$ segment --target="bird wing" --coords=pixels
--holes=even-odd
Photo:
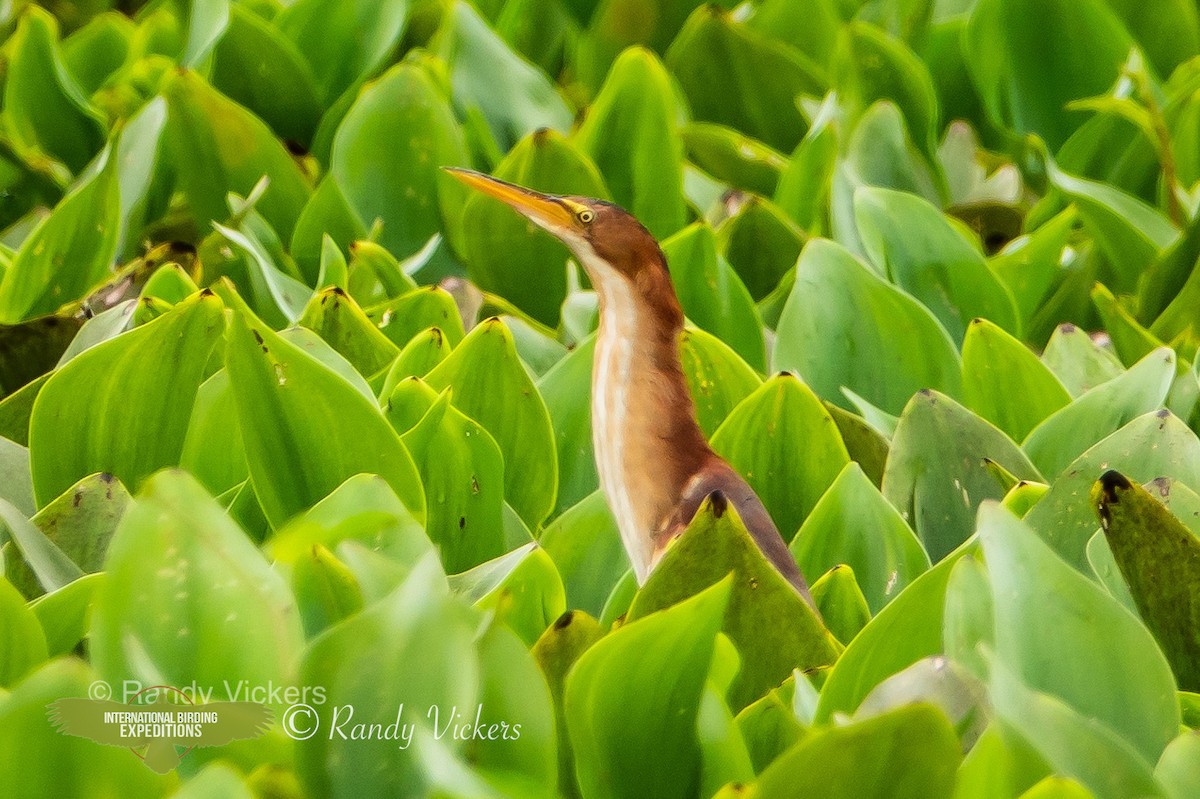
[[[195,710],[216,712],[218,717],[216,722],[203,724],[203,739],[197,746],[208,747],[221,746],[235,740],[254,738],[264,733],[273,722],[273,712],[265,705],[253,702],[216,702],[195,706]]]
[[[116,702],[70,697],[57,700],[48,706],[48,721],[60,733],[77,737],[86,738],[102,745],[135,748],[146,745],[150,739],[143,737],[121,737],[119,724],[104,721],[106,712],[121,712],[142,709]]]

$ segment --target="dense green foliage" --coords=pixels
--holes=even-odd
[[[0,545],[0,796],[863,797],[1198,797],[1200,781],[1200,21],[1191,0],[554,0],[53,0],[0,4]],[[589,381],[598,301],[563,247],[490,198],[468,195],[440,166],[470,166],[537,189],[611,199],[635,212],[662,242],[689,323],[680,347],[703,432],[760,494],[812,585],[819,617],[769,565],[725,503],[707,503],[642,588],[634,583],[592,460]],[[314,688],[315,735],[296,741],[286,696],[267,697],[278,721],[265,737],[190,752],[176,773],[159,777],[127,752],[54,733],[44,707],[58,697],[95,695],[95,681],[227,690],[232,685]],[[346,705],[361,723],[414,725],[408,745],[331,734]],[[520,731],[491,740],[451,735],[429,708],[472,722]]]

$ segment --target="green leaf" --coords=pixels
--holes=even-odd
[[[974,533],[976,510],[985,499],[1001,500],[1006,490],[992,475],[983,459],[990,459],[1020,479],[1040,481],[1042,477],[1019,448],[999,430],[944,395],[924,391],[915,396],[906,408],[897,428],[883,481],[883,494],[911,525],[935,564]]]
[[[502,523],[505,463],[501,450],[488,431],[450,404],[451,391],[442,394],[416,426],[404,433],[402,439],[418,468],[426,493],[427,515],[426,532],[438,547],[444,567],[451,573],[464,571],[502,554],[504,545]]]
[[[942,626],[947,587],[952,571],[961,556],[975,550],[976,544],[972,540],[920,576],[877,614],[846,648],[830,672],[821,692],[814,719],[817,724],[827,722],[837,713],[851,713],[879,683],[920,660],[943,652]]]
[[[53,657],[69,654],[85,639],[95,591],[106,577],[98,573],[84,576],[57,590],[39,597],[28,605],[37,617],[46,637],[48,656]]]
[[[223,0],[229,25],[214,48],[211,85],[231,99],[251,110],[284,139],[305,147],[311,142],[322,113],[322,107],[312,73],[303,53],[275,26],[252,11],[236,4],[230,8],[227,0]],[[325,51],[331,40],[324,38],[320,50]]]
[[[160,468],[180,462],[189,416],[210,355],[223,325],[221,301],[206,291],[179,305],[161,318],[96,346],[70,361],[48,380],[35,401],[30,422],[31,462],[34,490],[41,507],[64,492],[83,476],[100,472],[112,474],[128,486],[137,487],[145,477]],[[146,364],[158,365],[151,371]]]
[[[341,3],[334,9],[319,0],[299,0],[282,8],[274,24],[295,46],[296,51],[308,60],[321,101],[328,108],[346,91],[371,75],[384,64],[398,43],[406,25],[410,4],[409,0],[353,0]]]
[[[134,679],[144,684],[193,685],[220,690],[231,677],[248,680],[250,685],[287,682],[303,642],[300,621],[291,592],[254,545],[194,479],[180,471],[166,471],[151,477],[124,517],[111,543],[105,566],[106,578],[96,593],[90,631],[90,652],[95,666],[111,684]]]
[[[1132,796],[1163,797],[1161,789],[1155,781],[1149,765],[1128,743],[1100,721],[1075,711],[1066,703],[1050,695],[1031,690],[1002,663],[995,663],[989,692],[997,715],[1008,729],[1015,731],[1052,770],[1079,780],[1100,799],[1121,799]]]
[[[361,610],[363,603],[361,590],[352,572],[327,549],[318,544],[313,546],[308,557],[300,557],[295,561],[292,577],[293,588],[306,636],[311,638],[340,621]]]
[[[683,193],[683,146],[677,128],[678,109],[670,77],[654,53],[642,48],[629,48],[617,59],[576,134],[576,142],[603,174],[615,201],[637,217],[656,238],[663,238],[681,229],[687,219]]]
[[[0,497],[14,505],[25,515],[32,515],[36,510],[30,467],[30,453],[26,447],[4,438],[0,438],[0,480]]]
[[[472,601],[476,608],[492,612],[497,620],[507,625],[528,646],[532,646],[555,620],[561,617],[566,609],[563,583],[550,556],[532,541],[512,551],[449,578],[451,590]]]
[[[1053,372],[1028,348],[992,322],[977,318],[968,325],[962,348],[963,394],[964,404],[980,416],[998,427],[1015,441],[1021,441],[1042,421],[1071,402],[1071,396]]]
[[[1070,206],[1036,229],[1011,241],[1002,251],[990,259],[989,264],[992,270],[1011,292],[1015,300],[1022,329],[1029,336],[1034,317],[1062,270],[1061,263],[1065,247],[1078,219],[1078,214],[1074,206]]]
[[[509,48],[469,3],[460,0],[447,9],[439,32],[433,43],[433,51],[446,62],[453,90],[453,99],[461,115],[477,113],[485,119],[495,142],[505,152],[524,136],[542,128],[566,132],[573,122],[573,112],[544,73]],[[497,73],[505,75],[503,81],[496,80]]]
[[[786,156],[765,144],[725,126],[702,122],[688,124],[680,132],[686,146],[688,160],[713,177],[731,185],[769,198],[775,192],[782,172],[788,167],[789,161]]]
[[[312,506],[348,478],[362,472],[380,474],[415,515],[424,519],[425,499],[417,469],[400,440],[373,402],[328,367],[264,326],[236,312],[227,332],[226,360],[253,486],[269,522],[276,528],[293,515]]]
[[[444,333],[450,344],[457,347],[465,335],[462,319],[454,299],[448,292],[438,286],[428,286],[409,291],[394,300],[368,309],[368,315],[384,334],[397,346],[404,347],[419,333],[431,327],[436,327]]]
[[[451,400],[456,408],[482,425],[496,440],[504,457],[505,498],[530,527],[536,527],[547,517],[554,505],[558,487],[556,452],[549,415],[545,404],[516,353],[511,334],[500,319],[492,318],[482,323],[441,363],[427,375],[426,380],[436,391],[452,387]]]
[[[1115,471],[1107,471],[1093,487],[1091,494],[1092,503],[1097,507],[1102,527],[1110,549],[1136,603],[1140,615],[1157,640],[1173,669],[1181,689],[1189,691],[1200,689],[1200,539],[1148,492]]]
[[[561,306],[567,294],[566,250],[560,242],[497,200],[475,193],[467,200],[461,215],[468,276],[484,290],[498,294],[542,323],[557,324]],[[496,177],[543,192],[608,199],[609,195],[598,170],[578,147],[553,130],[543,130],[521,139],[495,168]]]
[[[781,315],[773,363],[774,369],[794,369],[822,397],[847,409],[852,407],[840,390],[846,386],[889,413],[899,413],[916,390],[930,388],[957,396],[961,382],[959,356],[952,340],[927,309],[880,278],[839,245],[818,238],[805,247],[797,267],[796,282]],[[872,324],[862,325],[863,318],[872,319]],[[860,353],[873,353],[871,358],[861,357]]]
[[[807,126],[794,101],[798,94],[823,95],[825,82],[818,67],[801,54],[735,21],[727,12],[715,5],[700,5],[688,19],[668,50],[665,59],[687,98],[697,119],[722,124],[742,131],[777,149],[789,151],[798,143]]]
[[[790,540],[825,492],[850,460],[833,420],[814,393],[792,374],[783,373],[769,379],[736,407],[712,437],[712,446],[746,479],[772,516],[785,541]]]
[[[270,184],[254,207],[285,240],[291,237],[295,222],[310,197],[311,186],[295,162],[267,126],[259,118],[215,90],[194,72],[185,71],[168,78],[163,90],[168,105],[167,146],[178,180],[200,229],[205,230],[211,221],[221,221],[228,217],[226,196],[230,191],[246,197],[264,175]]]
[[[400,353],[400,349],[374,325],[353,299],[348,296],[341,287],[334,286],[316,293],[309,302],[299,323],[315,332],[335,350],[349,361],[362,376],[370,377],[389,366]]]
[[[367,235],[367,228],[347,199],[336,178],[327,174],[317,186],[296,221],[289,249],[306,283],[312,283],[316,281],[324,245],[324,237],[329,235],[344,252],[349,252],[353,244]]]
[[[559,477],[559,488],[554,515],[571,507],[593,493],[599,485],[593,445],[591,421],[591,394],[590,390],[595,344],[594,336],[583,341],[538,380],[537,387],[545,402],[553,430],[553,439],[556,446]],[[578,605],[592,612],[599,612],[584,605]]]
[[[730,706],[738,710],[781,683],[794,668],[811,669],[833,664],[839,647],[810,605],[763,555],[732,506],[706,499],[685,531],[674,541],[636,595],[627,616],[634,620],[683,600],[734,573],[723,628],[738,649],[742,665],[729,692]]]
[[[845,726],[828,728],[812,733],[778,758],[759,778],[757,794],[765,799],[776,797],[847,797],[883,799],[949,797],[953,795],[955,771],[961,758],[958,739],[948,719],[936,708],[926,704],[916,704]]]
[[[894,282],[924,304],[938,319],[955,340],[961,343],[970,320],[981,317],[994,321],[999,327],[1014,332],[1018,329],[1015,306],[1007,290],[990,270],[982,254],[961,235],[934,206],[916,195],[865,186],[854,194],[854,204],[857,229],[869,256]]]
[[[24,599],[6,579],[0,579],[0,636],[4,645],[0,651],[0,687],[11,687],[47,658],[47,642],[37,617],[26,605]]]
[[[475,706],[481,674],[473,644],[478,616],[450,595],[434,557],[426,557],[394,591],[315,640],[304,655],[299,676],[301,684],[326,686],[327,702],[315,706],[318,715],[310,721],[325,731],[342,724],[347,736],[318,734],[296,743],[296,772],[306,792],[313,795],[353,795],[367,797],[428,794],[435,775],[424,769],[419,755],[426,748],[425,739],[433,737],[433,725],[445,728],[447,713]],[[395,725],[392,739],[349,740],[353,724]],[[410,746],[401,749],[400,727],[409,728]],[[390,680],[375,679],[380,672],[392,675]],[[426,715],[437,706],[440,719]],[[446,751],[452,762],[458,762],[451,749]],[[373,664],[369,671],[362,668],[364,661]]]
[[[695,408],[699,426],[706,436],[712,436],[735,408],[761,385],[761,380],[756,372],[726,344],[714,336],[695,328],[686,328],[680,333],[679,344],[681,364]]]
[[[857,583],[853,569],[849,565],[840,564],[833,567],[814,582],[812,589],[814,604],[824,623],[839,642],[850,642],[871,619],[871,611],[863,594]]]
[[[116,177],[116,161],[110,149],[106,149],[92,166],[92,171],[71,190],[47,217],[34,227],[0,278],[0,322],[11,324],[31,317],[54,312],[61,306],[79,299],[107,276],[116,253],[120,226],[119,211],[119,189]]]
[[[1163,406],[1175,374],[1175,355],[1170,349],[1161,348],[1147,356],[1127,372],[1089,391],[1039,424],[1029,435],[1023,445],[1032,460],[1045,475],[1058,475],[1088,448],[1136,418]]]
[[[701,696],[713,655],[715,639],[730,597],[730,582],[725,580],[679,604],[622,627],[585,651],[567,676],[564,698],[566,721],[575,752],[579,786],[583,797],[688,797],[699,788],[701,754],[695,728]]]
[[[761,372],[766,370],[766,360],[761,321],[750,295],[736,273],[725,259],[718,255],[716,237],[707,225],[695,223],[663,242],[662,247],[680,303],[686,315],[694,324],[718,337],[733,348],[746,362]]]
[[[964,40],[967,67],[991,120],[1021,136],[1036,132],[1056,150],[1082,121],[1082,112],[1063,112],[1069,101],[1104,94],[1116,79],[1132,43],[1124,27],[1102,0],[1015,0],[979,0],[971,13]],[[1057,41],[1057,46],[1047,51],[1046,41]]]
[[[1164,747],[1177,733],[1180,718],[1174,676],[1149,631],[1108,593],[1065,563],[1024,523],[999,506],[985,505],[980,512],[980,537],[994,596],[996,657],[1028,688],[1055,696],[1083,716],[1097,720],[1118,732],[1149,762],[1156,762]],[[1057,652],[1057,657],[1046,658],[1046,652]],[[1129,674],[1138,674],[1137,680],[1129,681]]]
[[[1186,799],[1200,791],[1200,736],[1195,731],[1183,732],[1167,746],[1155,769],[1155,776],[1171,799]]]
[[[600,614],[607,599],[630,565],[613,516],[602,492],[594,491],[577,504],[569,508],[547,525],[539,537],[539,544],[553,560],[563,581],[568,608],[577,608],[594,615]]]
[[[929,559],[919,541],[900,515],[865,475],[857,463],[847,465],[817,503],[789,547],[805,575],[819,575],[842,564],[850,566],[872,612],[877,613],[896,595],[929,568]]]
[[[1055,329],[1043,353],[1042,360],[1056,375],[1074,398],[1125,372],[1120,362],[1110,350],[1101,347],[1084,331],[1072,324],[1062,324]]]
[[[134,799],[160,797],[173,788],[177,778],[157,775],[130,753],[119,748],[99,746],[85,738],[63,735],[47,722],[47,705],[65,697],[85,697],[97,675],[82,661],[75,658],[61,658],[49,663],[12,690],[0,704],[0,773],[6,794],[16,799],[108,793]]]
[[[786,278],[787,272],[794,267],[804,242],[802,233],[783,211],[764,198],[751,195],[739,208],[720,225],[717,232],[720,252],[733,267],[754,299],[763,300]]]
[[[103,146],[106,130],[104,117],[89,101],[64,64],[57,42],[57,22],[51,15],[34,5],[22,15],[16,31],[6,48],[9,54],[3,104],[9,132],[18,148],[44,153],[63,162],[72,172],[79,172]]]
[[[448,103],[427,72],[416,64],[402,61],[360,91],[337,130],[330,159],[330,173],[338,181],[351,208],[369,228],[378,219],[384,224],[378,242],[400,258],[420,250],[434,233],[442,231],[445,219],[456,218],[467,191],[450,180],[439,183],[439,166],[466,164],[467,154],[463,138]],[[382,174],[392,175],[392,180],[379,180]]]

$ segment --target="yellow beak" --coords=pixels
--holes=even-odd
[[[524,188],[489,176],[473,170],[450,167],[442,167],[461,182],[474,189],[502,201],[545,229],[556,233],[578,229],[574,211],[561,199]]]

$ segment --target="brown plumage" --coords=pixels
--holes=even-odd
[[[745,480],[710,448],[697,423],[694,406],[682,371],[678,341],[685,321],[661,250],[650,232],[625,210],[611,203],[584,197],[544,195],[467,170],[450,170],[463,182],[503,201],[564,242],[586,270],[599,296],[600,312],[593,371],[593,439],[600,479],[639,582],[643,583],[671,540],[681,534],[707,496],[719,491],[737,511],[758,546],[782,575],[811,603],[807,585],[765,507]]]

